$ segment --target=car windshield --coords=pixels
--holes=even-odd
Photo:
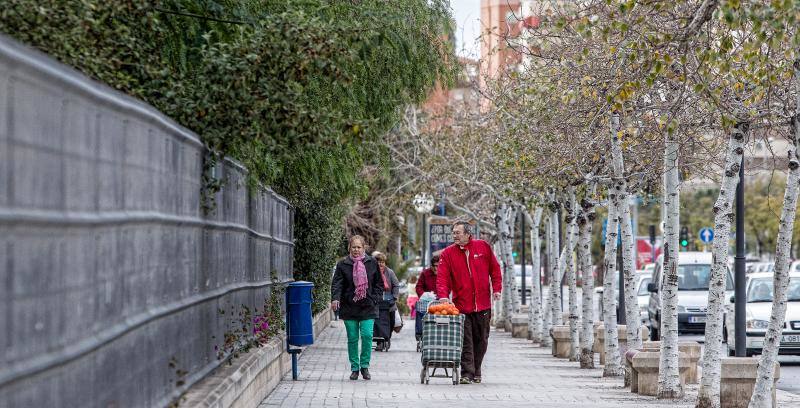
[[[652,279],[648,277],[649,278],[643,278],[641,282],[639,287],[638,294],[640,296],[644,295],[648,295],[649,293],[647,289],[647,284],[651,283]]]
[[[771,278],[761,278],[753,279],[748,288],[747,297],[747,302],[773,302],[773,279]],[[788,301],[800,301],[800,278],[792,278],[789,283],[787,294]]]
[[[678,265],[678,289],[690,291],[693,290],[708,290],[711,271],[711,265],[705,264],[685,264],[683,265]]]

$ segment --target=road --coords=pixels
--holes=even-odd
[[[778,389],[800,395],[800,356],[779,356],[778,360],[781,367],[781,377],[779,380],[777,385]],[[690,334],[683,334],[679,336],[681,340],[694,340],[702,343],[704,339],[704,335]],[[723,345],[726,350],[727,345]]]
[[[800,395],[800,356],[779,356],[778,360],[781,366],[781,377],[778,382],[778,389]],[[694,340],[702,343],[705,337],[701,334],[684,334],[679,336],[681,340]],[[568,292],[566,288],[562,291],[565,305],[567,304]],[[598,300],[595,293],[595,316],[598,316]],[[543,295],[545,298],[548,296],[549,288],[544,287],[543,290]],[[579,287],[578,292],[578,303],[580,306],[581,296],[581,291]],[[725,344],[723,347],[727,347]]]

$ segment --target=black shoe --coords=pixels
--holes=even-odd
[[[350,376],[350,380],[357,380],[359,376],[359,371],[352,371]]]
[[[362,368],[361,370],[361,374],[364,380],[370,380],[371,378],[368,368]],[[356,374],[356,379],[357,377],[357,371]]]
[[[459,383],[462,384],[470,384],[473,382],[470,378],[466,377],[461,377]]]
[[[472,383],[480,384],[481,382],[481,378],[480,376],[476,376],[472,381],[474,382]]]

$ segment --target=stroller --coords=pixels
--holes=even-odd
[[[373,336],[373,340],[376,344],[375,351],[388,351],[391,345],[391,339],[394,323],[394,312],[390,311],[395,302],[383,300],[379,304],[379,318],[374,323]]]

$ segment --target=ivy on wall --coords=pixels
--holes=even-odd
[[[316,283],[315,312],[328,303],[330,279],[343,233],[342,220],[347,204],[363,197],[369,189],[360,174],[367,165],[380,167],[386,160],[380,137],[394,126],[401,107],[424,100],[437,81],[446,83],[453,77],[455,60],[446,34],[453,30],[447,0],[347,1],[325,0],[135,0],[6,0],[0,10],[0,31],[37,48],[93,78],[147,102],[201,136],[211,151],[238,159],[249,168],[252,180],[271,186],[295,207],[295,278]]]

